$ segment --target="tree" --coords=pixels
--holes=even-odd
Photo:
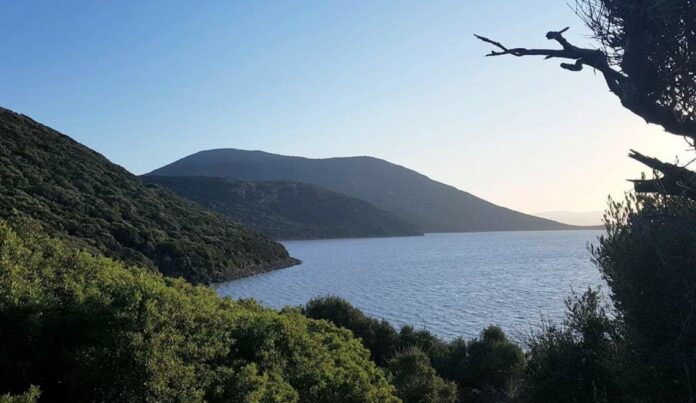
[[[74,249],[64,242],[44,236],[37,225],[15,225],[14,229],[0,220],[0,402],[29,402],[39,398],[48,401],[122,401],[249,402],[399,402],[383,371],[369,360],[369,353],[346,329],[339,329],[325,321],[312,320],[296,312],[278,313],[250,301],[235,301],[217,296],[213,289],[166,278],[159,274]]]
[[[619,315],[625,354],[622,358],[627,390],[633,398],[628,401],[646,401],[693,402],[696,398],[696,263],[696,202],[682,197],[644,196],[630,196],[625,203],[612,203],[608,216],[607,235],[600,238],[600,245],[593,250],[593,256],[612,291],[612,299]]]
[[[487,56],[543,56],[547,59],[565,59],[573,61],[561,63],[561,67],[570,71],[581,71],[586,65],[601,73],[610,91],[619,98],[623,106],[650,123],[662,126],[667,132],[684,137],[692,148],[696,139],[696,0],[576,0],[576,12],[591,30],[599,46],[593,49],[574,46],[563,35],[568,29],[547,32],[547,39],[555,41],[560,45],[560,49],[509,48],[496,41],[476,34],[477,38],[496,47]],[[661,177],[649,180],[642,179],[634,181],[636,191],[641,192],[686,196],[696,201],[696,173],[681,166],[663,162],[631,150],[630,157],[661,173]]]
[[[457,401],[457,389],[455,383],[447,382],[439,377],[431,365],[428,356],[415,346],[395,355],[388,363],[388,367],[393,383],[397,389],[397,395],[406,403],[448,403]]]
[[[618,357],[622,339],[616,329],[617,323],[609,317],[609,308],[603,305],[600,294],[595,290],[589,289],[583,294],[566,300],[566,317],[560,325],[546,323],[542,330],[531,335],[527,341],[529,359],[524,372],[524,380],[522,384],[522,401],[535,403],[556,402],[579,403],[616,403],[624,401],[619,378]]]

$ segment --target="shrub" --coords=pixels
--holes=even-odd
[[[435,370],[431,366],[428,356],[417,348],[411,348],[396,354],[393,358],[389,360],[388,367],[392,382],[396,387],[398,396],[406,403],[419,403],[423,402],[442,403],[455,402],[457,399],[457,389],[455,384],[450,382],[445,381],[437,375]]]
[[[193,286],[181,280],[173,280],[140,268],[128,268],[109,259],[74,250],[60,241],[37,233],[31,224],[20,224],[14,229],[0,222],[0,391],[17,395],[36,384],[41,388],[42,398],[51,401],[166,401],[315,402],[395,402],[394,390],[381,371],[369,359],[369,353],[349,332],[322,321],[311,320],[297,313],[282,314],[261,307],[251,301],[235,301],[219,298],[211,288]]]
[[[696,323],[693,318],[696,313],[696,202],[685,198],[657,196],[629,196],[625,203],[611,203],[607,218],[607,235],[601,238],[599,247],[593,250],[593,255],[612,291],[612,299],[623,323],[626,346],[625,368],[627,384],[626,389],[633,401],[693,401],[696,397]]]
[[[566,318],[560,326],[549,324],[541,331],[532,335],[528,341],[529,355],[523,383],[523,400],[536,403],[559,402],[578,403],[582,402],[593,403],[605,402],[610,403],[623,401],[619,375],[620,371],[619,356],[622,340],[617,331],[617,322],[610,319],[607,307],[602,304],[600,295],[597,291],[590,289],[581,296],[568,299]]]

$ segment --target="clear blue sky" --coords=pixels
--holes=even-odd
[[[138,175],[199,150],[223,147],[250,149],[312,157],[371,155],[398,163],[502,205],[532,213],[551,210],[593,210],[603,208],[607,194],[619,195],[630,187],[624,179],[638,176],[642,168],[624,157],[630,146],[670,160],[685,148],[682,142],[646,125],[624,109],[590,70],[579,74],[562,71],[555,62],[536,59],[483,58],[489,47],[473,38],[472,33],[486,34],[514,46],[548,46],[545,31],[571,26],[570,37],[583,46],[589,43],[586,30],[564,1],[285,1],[141,1],[125,2],[0,0],[0,35],[4,41],[0,58],[0,105],[28,115],[80,141]]]

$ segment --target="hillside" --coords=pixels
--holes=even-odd
[[[308,184],[288,181],[266,182],[252,182],[210,177],[183,177],[143,176],[144,182],[159,184],[182,196],[214,211],[224,214],[235,221],[275,239],[345,238],[350,237],[368,237],[422,235],[416,226],[398,217],[379,209],[364,201]]]
[[[284,156],[257,151],[247,151],[231,149],[218,149],[199,152],[153,171],[149,175],[174,176],[203,176],[232,177],[242,180],[263,181],[291,180],[316,185],[361,199],[417,225],[426,232],[448,232],[522,230],[549,230],[572,229],[576,227],[529,215],[495,205],[471,194],[433,180],[412,170],[373,157],[356,157],[317,159]]]
[[[22,115],[0,108],[0,219],[26,215],[40,222],[50,234],[61,237],[82,248],[130,263],[158,269],[166,275],[185,278],[194,282],[220,281],[295,263],[283,246],[220,215],[209,212],[165,189],[145,185],[136,177],[99,154],[67,137]]]

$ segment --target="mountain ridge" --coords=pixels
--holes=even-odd
[[[343,193],[366,201],[380,208],[416,224],[425,232],[458,232],[583,229],[577,226],[567,225],[527,214],[494,204],[453,186],[438,182],[412,169],[370,156],[348,157],[335,157],[319,159],[274,154],[258,150],[251,151],[225,148],[200,151],[154,170],[144,175],[230,177],[242,180],[259,180],[264,181],[289,180],[307,183]]]

